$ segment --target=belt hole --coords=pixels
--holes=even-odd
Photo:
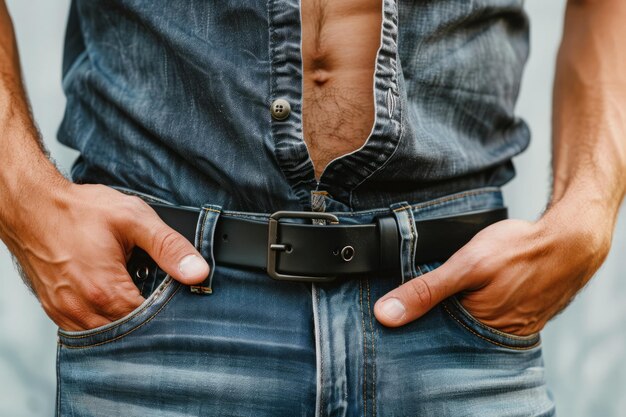
[[[291,253],[293,249],[291,245],[290,244],[286,244],[285,247],[285,252],[287,253]]]
[[[222,236],[222,240],[225,242],[229,241],[228,240],[228,234],[223,234]]]

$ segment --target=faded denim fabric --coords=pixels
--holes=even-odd
[[[420,319],[399,328],[382,327],[373,316],[374,301],[393,288],[440,265],[444,261],[414,266],[417,234],[414,220],[504,206],[499,187],[515,175],[511,159],[528,145],[529,131],[513,112],[528,47],[528,24],[520,0],[475,0],[401,1],[383,0],[383,22],[374,78],[375,123],[364,147],[333,160],[317,182],[302,133],[302,84],[299,1],[293,0],[244,1],[74,0],[68,26],[63,84],[68,101],[58,140],[81,152],[70,173],[74,182],[103,183],[146,199],[203,208],[196,229],[195,245],[212,266],[211,294],[198,296],[138,255],[128,262],[132,278],[147,300],[133,312],[111,324],[81,332],[59,331],[57,416],[358,416],[485,417],[554,415],[554,404],[545,382],[540,336],[519,337],[487,327],[464,310],[455,296],[443,302]],[[332,212],[345,224],[370,223],[376,214],[394,214],[402,240],[400,277],[381,276],[325,283],[277,282],[264,272],[215,264],[212,253],[214,225],[222,215],[266,219],[272,211],[289,209]],[[270,104],[279,97],[291,103],[291,115],[281,121],[271,118]]]
[[[147,300],[131,314],[110,324],[82,332],[59,331],[57,416],[108,417],[254,416],[261,417],[321,416],[520,417],[555,415],[553,399],[545,384],[540,335],[518,337],[487,327],[464,310],[455,296],[443,302],[417,321],[395,329],[379,325],[373,314],[374,301],[401,283],[401,277],[380,276],[323,283],[281,282],[270,279],[265,273],[216,264],[213,272],[211,295],[197,295],[158,269],[132,276]],[[324,196],[327,211],[336,214],[342,224],[372,223],[374,216],[400,209],[410,214],[399,218],[401,228],[414,229],[409,218],[417,220],[503,206],[501,190],[488,187],[458,193],[427,202],[394,204],[389,207],[352,212],[340,210],[344,206]],[[268,213],[240,213],[205,204],[204,209],[213,214],[199,216],[195,245],[207,259],[212,260],[212,236],[218,216],[243,216],[266,221]],[[436,268],[441,262],[417,265],[417,276]],[[146,261],[135,257],[128,266],[142,272]],[[414,260],[409,252],[402,254],[403,270]]]
[[[241,0],[106,0],[74,0],[68,27],[63,84],[68,102],[58,137],[61,142],[82,152],[70,172],[74,181],[124,186],[181,204],[199,206],[209,201],[230,210],[259,211],[311,208],[310,191],[324,191],[351,210],[385,206],[397,200],[421,201],[472,188],[502,185],[515,175],[511,159],[528,145],[529,133],[526,124],[515,116],[514,107],[528,50],[528,24],[521,0],[409,0],[383,0],[383,21],[375,71],[375,123],[365,146],[330,162],[318,185],[302,134],[302,75],[300,47],[300,9],[298,0],[245,1]],[[283,121],[272,119],[269,106],[277,97],[289,101],[292,113]]]

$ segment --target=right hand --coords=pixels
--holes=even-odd
[[[200,283],[208,276],[209,265],[188,240],[163,222],[151,207],[140,198],[127,195],[107,186],[96,184],[76,184],[68,182],[43,195],[31,196],[27,205],[22,201],[10,225],[5,225],[3,239],[20,264],[47,315],[62,329],[70,331],[86,330],[107,324],[126,315],[145,301],[126,270],[126,264],[135,245],[144,249],[166,273],[182,283],[189,285]]]

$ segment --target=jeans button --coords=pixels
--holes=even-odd
[[[271,107],[271,114],[274,119],[279,120],[283,120],[289,116],[291,110],[289,102],[283,99],[277,99],[272,102]]]

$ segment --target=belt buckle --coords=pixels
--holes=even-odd
[[[312,276],[281,274],[276,270],[277,254],[278,251],[288,251],[288,244],[278,242],[278,233],[279,219],[284,218],[325,219],[334,224],[340,223],[338,217],[332,214],[323,212],[291,211],[277,211],[269,216],[267,255],[267,265],[266,270],[268,275],[273,279],[283,281],[316,282],[328,282],[334,280],[336,276]]]

